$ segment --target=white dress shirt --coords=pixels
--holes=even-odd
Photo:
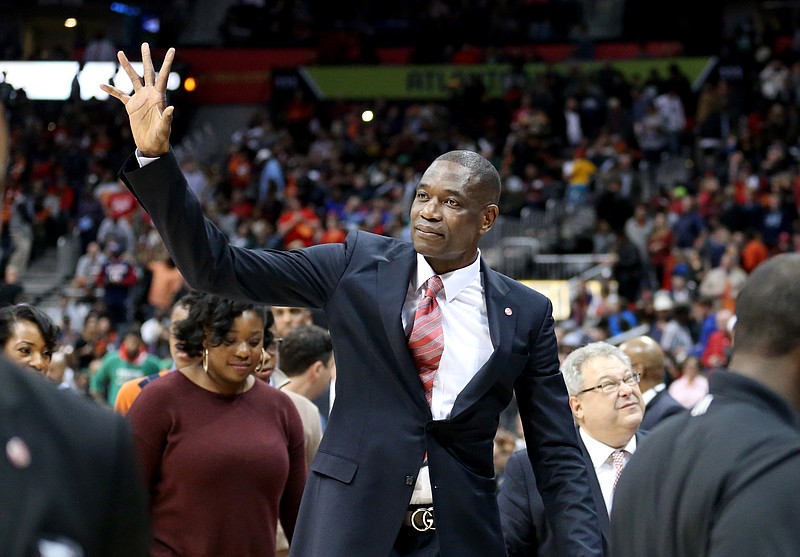
[[[479,253],[475,261],[468,266],[440,276],[445,287],[436,297],[441,311],[444,337],[444,349],[434,380],[431,407],[432,418],[438,421],[449,418],[457,397],[489,358],[494,350],[490,337],[484,290],[481,278]],[[417,254],[417,271],[410,284],[402,312],[402,323],[406,336],[410,335],[417,307],[424,294],[422,287],[427,280],[436,274],[423,256]],[[417,479],[411,504],[427,504],[433,500],[427,466],[423,466]]]
[[[580,428],[579,432],[592,462],[598,482],[600,486],[608,514],[610,515],[612,506],[614,481],[615,477],[615,469],[613,459],[613,454],[617,449],[604,444],[590,436],[584,429]],[[628,463],[631,456],[636,450],[636,437],[634,434],[623,449],[628,452],[625,456],[625,466]]]
[[[665,389],[665,383],[661,383],[642,393],[643,404],[648,405],[656,396],[656,395]]]

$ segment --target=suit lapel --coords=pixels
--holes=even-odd
[[[425,398],[424,392],[407,344],[407,340],[402,325],[401,315],[412,274],[416,267],[416,254],[411,244],[401,244],[391,252],[378,265],[377,296],[379,310],[390,348],[394,354],[399,370],[399,379],[422,409],[430,414],[430,409]]]
[[[477,401],[496,380],[496,372],[506,368],[501,361],[510,351],[510,347],[518,313],[515,308],[508,303],[507,297],[509,288],[498,278],[496,273],[487,267],[482,260],[481,269],[484,285],[484,295],[486,302],[489,331],[494,350],[491,356],[470,381],[456,399],[451,415],[451,419],[468,408]]]

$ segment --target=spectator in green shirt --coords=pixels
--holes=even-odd
[[[114,405],[119,389],[123,383],[131,379],[139,378],[159,373],[160,367],[160,359],[148,353],[138,330],[133,329],[125,335],[119,350],[111,352],[105,356],[99,370],[90,378],[90,393],[97,400],[107,402],[110,406]]]

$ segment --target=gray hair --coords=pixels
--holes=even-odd
[[[631,362],[629,357],[617,347],[605,342],[594,342],[577,349],[570,353],[562,363],[561,370],[569,395],[574,396],[578,395],[584,388],[584,381],[581,369],[584,364],[590,359],[597,357],[614,357],[621,361],[630,371],[631,367]]]

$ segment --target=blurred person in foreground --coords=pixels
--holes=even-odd
[[[605,543],[610,533],[609,515],[617,482],[641,438],[638,432],[644,413],[644,403],[638,383],[640,375],[633,370],[629,359],[619,348],[604,342],[595,342],[576,349],[567,356],[562,365],[562,373],[570,395],[569,402],[578,429],[582,452],[590,474],[590,485],[596,506],[603,511],[600,520]],[[524,450],[511,456],[506,466],[505,479],[497,496],[509,557],[558,557],[560,553],[554,541],[552,529],[546,519],[541,495],[536,486],[536,479]]]
[[[88,399],[59,391],[56,386],[46,379],[25,371],[0,357],[0,448],[5,455],[0,460],[0,552],[3,557],[145,557],[149,544],[149,522],[146,493],[142,485],[130,432],[124,420]]]
[[[131,423],[151,500],[154,542],[150,555],[275,557],[276,526],[279,520],[291,542],[306,476],[303,429],[300,418],[290,398],[254,377],[254,370],[261,363],[265,322],[265,308],[209,295],[193,303],[186,318],[175,323],[174,335],[189,357],[200,359],[155,381],[140,393],[126,416]]]
[[[500,414],[516,393],[528,446],[549,515],[564,555],[588,557],[602,555],[600,530],[558,365],[551,303],[546,297],[490,269],[479,256],[479,239],[490,231],[499,213],[500,176],[490,162],[475,152],[460,150],[443,154],[430,164],[417,188],[410,215],[412,243],[360,231],[349,235],[345,244],[327,244],[291,251],[252,250],[230,246],[223,234],[204,217],[199,203],[188,187],[168,144],[174,107],[166,106],[166,81],[176,52],[169,48],[157,79],[148,44],[142,44],[144,75],[141,79],[122,52],[118,56],[135,89],[132,97],[106,84],[103,89],[125,104],[138,151],[125,163],[122,176],[147,210],[188,283],[193,287],[263,304],[324,308],[337,360],[337,396],[304,496],[291,555],[309,557],[366,555],[483,557],[502,554],[505,548],[494,491],[493,442]]]
[[[732,357],[727,370],[717,370],[710,376],[709,394],[689,413],[670,419],[644,440],[619,483],[611,520],[612,530],[611,547],[614,557],[673,557],[746,555],[750,557],[795,557],[800,547],[800,529],[798,525],[800,478],[800,330],[800,254],[777,256],[763,263],[753,272],[737,298]]]
[[[18,365],[25,367],[39,374],[44,375],[48,373],[52,357],[57,345],[58,328],[46,313],[34,306],[27,304],[19,304],[0,308],[0,345],[3,355]]]

